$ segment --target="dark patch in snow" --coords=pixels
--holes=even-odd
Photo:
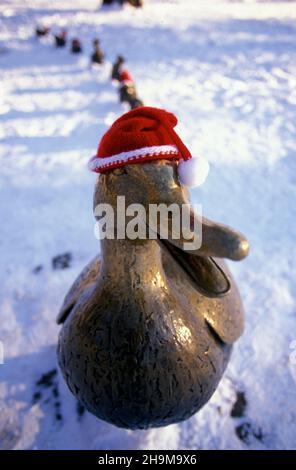
[[[51,387],[53,384],[53,380],[54,378],[57,374],[57,369],[53,369],[47,373],[43,374],[40,379],[36,382],[36,385],[39,386],[46,388]]]
[[[264,436],[262,431],[261,428],[256,426],[249,422],[245,422],[235,428],[235,432],[238,438],[246,444],[249,445],[252,443],[253,438],[255,438],[261,442],[262,442]]]
[[[43,269],[43,266],[42,265],[38,265],[33,269],[33,273],[36,274],[40,273]]]
[[[60,395],[58,386],[57,375],[57,369],[53,369],[48,372],[43,374],[37,382],[36,381],[35,388],[38,389],[34,392],[32,400],[33,404],[37,403],[42,399],[44,390],[49,390],[50,396],[46,398],[43,402],[45,404],[49,404],[53,401],[55,420],[62,423],[63,419],[61,408]]]
[[[82,403],[81,402],[77,402],[76,409],[76,410],[78,417],[79,422],[82,418],[86,410],[86,409]]]
[[[56,420],[61,422],[62,420],[63,422],[63,418],[61,412],[61,403],[58,399],[57,402],[56,400],[54,404],[55,410],[55,418]]]
[[[42,393],[38,391],[39,392],[35,392],[33,395],[33,399],[32,400],[33,404],[34,404],[40,401],[42,397]]]
[[[68,252],[66,252],[66,253],[55,256],[52,260],[52,268],[55,270],[67,269],[68,268],[71,266],[72,257],[72,253]]]
[[[244,417],[247,406],[247,402],[246,397],[244,392],[238,391],[236,393],[236,400],[231,410],[231,417],[236,418]]]

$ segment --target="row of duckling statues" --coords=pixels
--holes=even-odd
[[[102,204],[113,209],[115,216],[112,220],[113,237],[102,236],[100,253],[85,267],[68,292],[57,319],[58,324],[62,325],[58,345],[58,361],[65,380],[75,397],[95,416],[117,426],[132,429],[141,429],[164,426],[187,419],[207,403],[218,385],[229,360],[233,344],[243,332],[244,312],[237,287],[223,259],[242,260],[248,253],[248,242],[243,235],[229,227],[198,216],[190,204],[188,186],[203,184],[208,171],[208,163],[202,157],[193,157],[174,129],[177,123],[176,115],[161,109],[146,107],[140,107],[126,113],[116,120],[102,138],[95,155],[89,162],[90,169],[98,174],[95,184],[93,203],[97,220],[103,216],[96,210]],[[201,243],[188,250],[185,243],[188,238],[171,230],[172,216],[167,215],[168,228],[167,236],[161,236],[159,219],[151,228],[155,236],[150,237],[150,221],[143,224],[148,236],[130,237],[116,236],[126,230],[131,218],[118,218],[118,196],[124,197],[126,207],[142,206],[147,214],[152,204],[173,205],[189,207],[188,225],[201,224]]]
[[[124,4],[128,4],[134,7],[138,8],[143,6],[143,0],[102,0],[102,4],[103,6],[118,5],[123,6]]]
[[[135,82],[125,65],[125,59],[123,56],[119,55],[112,66],[111,79],[118,84],[118,89],[119,101],[122,103],[127,103],[130,109],[134,109],[144,104],[142,100],[139,97],[136,88]],[[90,57],[90,61],[92,66],[102,65],[104,63],[105,55],[101,47],[100,40],[97,38],[93,40],[93,51]],[[57,48],[61,48],[66,47],[68,34],[64,28],[60,33],[54,35],[55,44]],[[83,52],[83,47],[80,39],[75,37],[71,41],[70,51],[74,54],[79,54]],[[35,32],[38,37],[42,37],[48,35],[50,32],[50,28],[45,26],[41,27],[37,27]]]
[[[69,42],[68,35],[68,31],[65,29],[61,29],[61,31],[53,34],[54,43],[57,48],[65,48]],[[100,64],[103,64],[104,55],[100,48],[100,43],[99,39],[94,39],[93,43],[94,51],[91,56],[91,60],[94,64],[96,62]],[[78,37],[73,37],[70,42],[70,51],[74,54],[78,54],[83,52],[83,47],[81,41]],[[41,38],[49,35],[51,31],[51,28],[47,26],[36,26],[35,33],[37,37]]]

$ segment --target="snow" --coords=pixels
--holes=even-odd
[[[1,69],[0,136],[1,237],[0,242],[0,343],[4,353],[4,364],[0,364],[0,449],[281,449],[296,448],[296,363],[295,358],[296,320],[295,297],[296,143],[296,54],[295,50],[296,10],[294,2],[205,2],[193,0],[147,1],[142,11],[128,7],[99,10],[97,1],[5,0],[0,4],[0,65]],[[146,104],[167,108],[179,116],[178,130],[194,155],[203,155],[210,161],[211,170],[205,185],[192,191],[193,202],[202,202],[204,215],[230,225],[246,234],[251,242],[251,255],[243,262],[230,264],[240,289],[246,312],[246,331],[235,346],[229,366],[215,394],[203,410],[186,422],[162,429],[137,432],[117,429],[77,409],[77,404],[58,373],[55,352],[58,330],[54,320],[64,295],[78,273],[98,250],[92,211],[92,194],[95,176],[87,171],[87,160],[93,155],[101,135],[125,109],[118,102],[116,91],[108,79],[111,63],[119,52],[127,57],[129,67],[136,81],[139,94]],[[85,53],[77,59],[66,50],[55,50],[50,39],[35,40],[34,29],[37,24],[52,24],[55,30],[67,25],[71,36],[77,35],[83,39]],[[108,60],[102,71],[90,69],[88,59],[92,39],[99,35]],[[52,257],[69,252],[73,255],[68,269],[52,270]],[[246,405],[238,417],[230,416],[239,391],[244,394]]]

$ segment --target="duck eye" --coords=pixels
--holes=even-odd
[[[113,174],[117,176],[125,174],[128,174],[128,172],[126,168],[127,167],[121,167],[117,168],[113,170]]]

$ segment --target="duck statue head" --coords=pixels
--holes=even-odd
[[[207,162],[200,158],[194,158],[174,130],[178,120],[173,114],[156,108],[140,107],[125,114],[116,121],[102,138],[96,156],[91,159],[90,168],[99,174],[95,185],[94,198],[95,215],[100,224],[111,206],[114,215],[109,221],[108,234],[101,237],[101,252],[82,271],[66,296],[57,320],[62,325],[58,346],[58,360],[63,375],[72,393],[94,416],[120,427],[135,429],[164,426],[187,419],[199,410],[210,398],[217,387],[228,362],[233,344],[242,333],[244,322],[243,308],[236,285],[222,258],[241,261],[248,253],[248,242],[244,236],[228,227],[211,221],[195,213],[190,205],[188,186],[203,183],[208,170]],[[190,239],[172,223],[183,215],[182,207],[187,207],[187,226],[199,228],[199,243],[190,245]],[[163,212],[161,217],[146,217],[152,207],[175,208]],[[167,236],[163,236],[162,227],[167,225]],[[119,200],[124,202],[124,215]]]

